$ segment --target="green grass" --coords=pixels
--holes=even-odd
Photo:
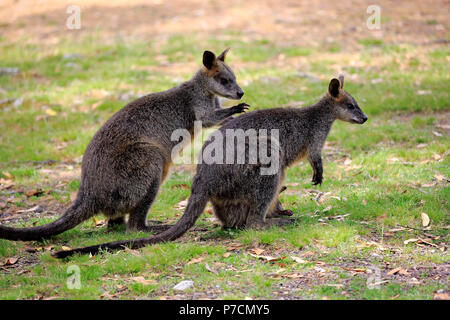
[[[204,214],[195,228],[179,241],[151,246],[135,252],[127,251],[90,257],[82,256],[62,261],[53,260],[48,251],[28,254],[26,247],[67,246],[74,247],[142,236],[141,233],[126,234],[123,230],[109,232],[90,221],[45,242],[19,243],[0,240],[0,258],[20,257],[17,268],[2,268],[0,280],[0,299],[24,299],[56,297],[67,299],[116,299],[173,297],[231,299],[257,298],[272,299],[283,297],[313,299],[431,299],[439,289],[449,290],[445,281],[437,281],[424,270],[419,276],[420,284],[409,284],[410,277],[387,277],[387,271],[398,266],[410,269],[414,266],[429,267],[450,263],[448,253],[435,247],[404,244],[404,240],[424,236],[422,232],[409,228],[386,237],[389,229],[402,225],[420,229],[422,211],[429,216],[432,223],[429,232],[440,237],[433,242],[440,246],[448,240],[450,190],[446,181],[437,180],[436,175],[450,176],[448,153],[450,142],[447,134],[435,125],[443,121],[450,110],[448,95],[449,81],[448,48],[424,48],[407,45],[388,45],[377,39],[361,39],[362,51],[356,54],[346,52],[337,44],[330,44],[323,55],[317,48],[277,47],[268,40],[242,41],[239,33],[230,33],[225,41],[194,35],[172,35],[164,44],[135,41],[103,44],[94,37],[81,38],[76,42],[60,41],[57,45],[42,46],[29,44],[24,41],[2,46],[0,57],[3,67],[18,67],[21,74],[14,76],[0,76],[0,98],[24,98],[21,106],[0,105],[0,178],[14,177],[13,192],[0,190],[1,202],[13,197],[12,207],[28,208],[37,203],[43,206],[51,202],[61,208],[69,206],[71,193],[79,187],[79,176],[52,176],[47,170],[63,173],[74,171],[63,165],[41,165],[30,162],[46,160],[69,161],[79,159],[96,130],[115,112],[128,102],[118,99],[124,93],[143,94],[167,89],[190,77],[201,61],[201,47],[209,48],[218,53],[228,46],[232,48],[228,58],[230,66],[239,65],[236,74],[246,93],[244,101],[250,104],[252,110],[277,107],[296,101],[311,104],[324,94],[330,78],[336,75],[337,58],[346,73],[345,89],[352,94],[370,118],[363,126],[337,122],[331,131],[324,154],[324,184],[313,187],[310,182],[312,173],[309,164],[303,162],[289,169],[285,180],[289,190],[280,196],[285,207],[293,210],[298,221],[295,226],[262,230],[222,230],[211,222],[210,214]],[[166,182],[150,212],[149,218],[174,222],[182,213],[174,207],[188,196],[193,173],[178,170]],[[378,289],[369,289],[366,283],[369,273],[356,273],[343,269],[363,267],[379,266],[383,282]],[[81,272],[81,289],[69,289],[67,267],[77,265]],[[280,257],[279,261],[265,262],[248,254],[253,247],[264,248],[263,255]],[[183,293],[172,290],[173,286],[183,280],[194,280],[194,286]],[[43,188],[47,200],[37,197],[28,198],[22,190]],[[17,225],[41,224],[53,220],[49,217],[35,217],[30,220],[18,221]],[[308,70],[297,70],[295,62],[301,56],[309,60]],[[326,194],[316,203],[311,188]],[[386,250],[363,244],[371,241],[386,246]],[[290,256],[302,257],[307,263],[297,264]],[[241,244],[242,248],[230,251],[231,242]],[[152,281],[142,283],[132,279],[140,276]],[[178,64],[192,66],[175,73]],[[328,218],[348,214],[343,221]],[[297,279],[285,275],[300,273],[304,276]],[[298,72],[306,72],[318,78],[300,76]],[[322,268],[325,276],[319,277],[316,268]],[[204,258],[200,262],[188,264],[192,259]],[[160,69],[161,59],[169,64]],[[205,264],[218,273],[208,271]]]

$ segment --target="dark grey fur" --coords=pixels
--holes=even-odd
[[[89,144],[83,157],[81,176],[81,184],[75,201],[59,219],[49,224],[31,228],[12,228],[0,225],[0,238],[12,240],[37,240],[58,234],[72,228],[100,212],[104,213],[109,220],[109,225],[123,224],[125,216],[129,213],[127,230],[165,230],[168,226],[148,226],[146,222],[147,214],[171,165],[171,149],[179,142],[170,140],[173,130],[184,128],[193,133],[194,121],[201,120],[204,126],[214,126],[230,118],[233,114],[245,112],[248,105],[242,104],[226,109],[221,108],[218,96],[234,99],[240,99],[244,93],[237,83],[234,73],[224,62],[228,49],[217,57],[211,51],[205,51],[203,57],[203,66],[191,80],[164,92],[149,94],[130,103],[113,115],[96,133]]]
[[[223,227],[240,228],[259,228],[269,225],[281,225],[290,219],[266,219],[277,203],[286,168],[292,165],[303,157],[307,157],[314,171],[313,184],[322,184],[323,174],[321,153],[324,143],[333,123],[337,119],[353,123],[363,124],[367,118],[351,95],[342,89],[343,77],[340,81],[333,78],[329,85],[328,93],[316,104],[303,108],[283,108],[254,111],[236,118],[223,126],[219,130],[224,133],[226,129],[268,129],[279,129],[280,159],[280,167],[277,173],[273,175],[260,175],[261,164],[199,164],[191,189],[191,195],[185,212],[178,222],[170,229],[154,236],[140,239],[120,241],[54,253],[55,257],[62,258],[77,253],[96,253],[100,250],[115,250],[128,246],[135,249],[150,244],[173,240],[179,237],[192,227],[203,211],[208,201],[212,202],[216,216],[221,220]],[[212,142],[208,140],[203,147],[203,150]],[[226,145],[226,134],[222,145]]]

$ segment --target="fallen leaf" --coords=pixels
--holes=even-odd
[[[71,249],[71,248],[67,246],[63,246],[60,248],[64,251],[72,250]]]
[[[223,257],[226,258],[230,256],[231,254],[231,252],[225,252],[227,253],[223,254]]]
[[[156,280],[150,279],[146,279],[142,276],[138,276],[136,277],[132,277],[131,279],[136,282],[140,283],[144,285],[156,284],[157,282]]]
[[[430,223],[430,219],[428,215],[426,213],[422,212],[421,214],[422,222],[423,227],[427,227]]]
[[[238,243],[232,243],[229,247],[228,245],[227,251],[233,251],[241,249],[243,246],[242,244]]]
[[[410,276],[410,275],[406,269],[399,267],[394,269],[393,269],[386,274],[389,275],[393,275],[398,273],[399,274],[405,276]]]
[[[102,226],[106,224],[106,220],[102,219],[98,219],[94,217],[92,218],[96,227]]]
[[[401,275],[407,276],[411,276],[410,275],[407,271],[406,269],[400,269],[398,273]]]
[[[249,253],[249,255],[257,258],[261,260],[264,260],[270,262],[278,261],[283,259],[285,257],[274,257],[268,256],[256,255]]]
[[[398,268],[393,269],[386,274],[388,275],[393,275],[399,272],[402,268],[398,267]]]
[[[299,257],[291,256],[291,260],[292,259],[296,262],[302,264],[309,262],[305,260],[304,260]]]
[[[412,242],[416,242],[420,239],[412,238],[410,239],[408,239],[404,241],[404,243],[405,245]]]
[[[180,210],[184,210],[186,207],[188,203],[188,200],[183,200],[181,201],[177,204],[175,206],[176,209]]]
[[[14,176],[8,172],[4,171],[1,173],[7,178],[5,179],[11,180],[15,177]]]
[[[50,116],[56,116],[57,114],[57,112],[49,108],[45,110],[45,113]]]
[[[438,247],[439,247],[439,246],[433,243],[421,238],[419,238],[418,241],[418,243],[423,243],[431,246]]]
[[[41,212],[44,210],[38,205],[35,206],[29,209],[23,210],[18,210],[17,213],[24,213],[37,212]]]
[[[435,300],[450,300],[450,294],[446,292],[442,292],[444,293],[436,293],[433,298]]]
[[[0,190],[5,190],[10,188],[14,186],[14,182],[10,180],[6,180],[2,178],[0,180]]]
[[[11,258],[7,258],[4,263],[3,265],[6,266],[8,266],[16,264],[19,258],[15,257],[9,257]]]
[[[390,232],[395,232],[404,231],[405,229],[404,227],[400,227],[398,228],[394,228],[387,230]]]
[[[218,272],[209,266],[208,263],[205,263],[205,268],[209,271],[215,274],[216,275],[218,275]]]
[[[343,267],[342,269],[346,270],[347,271],[359,272],[364,273],[366,272],[366,269],[364,268],[347,268]]]
[[[70,194],[70,198],[71,202],[74,202],[77,196],[78,192],[76,191],[75,191]]]
[[[101,105],[103,102],[104,101],[99,101],[97,102],[93,104],[92,103],[91,109],[93,110],[97,109],[97,107]]]
[[[41,189],[32,189],[34,190],[30,190],[25,193],[25,194],[27,197],[38,196],[42,195],[45,192]]]
[[[264,249],[256,248],[252,249],[249,251],[252,252],[254,254],[259,256],[260,255],[265,251]]]
[[[294,279],[303,277],[304,275],[300,273],[292,273],[288,274],[284,274],[283,277],[290,278]]]
[[[186,264],[189,265],[193,264],[198,263],[204,260],[204,257],[198,257],[200,258],[195,258],[191,260]]]

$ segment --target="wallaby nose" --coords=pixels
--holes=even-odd
[[[237,94],[238,98],[240,99],[244,94],[245,93],[241,90],[242,91],[238,91]]]
[[[368,118],[364,113],[362,120],[363,120],[362,123],[365,123],[368,119]]]

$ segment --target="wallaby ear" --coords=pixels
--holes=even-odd
[[[210,51],[204,51],[203,58],[203,65],[209,70],[214,66],[216,59],[216,57],[214,53]]]
[[[223,51],[217,58],[217,59],[222,61],[223,62],[224,62],[227,54],[230,49],[230,47],[229,47]]]
[[[344,75],[341,74],[339,75],[340,89],[343,89],[344,83]]]
[[[340,87],[340,83],[338,79],[334,78],[330,81],[330,82],[328,90],[331,96],[335,98],[337,98],[339,94]]]

